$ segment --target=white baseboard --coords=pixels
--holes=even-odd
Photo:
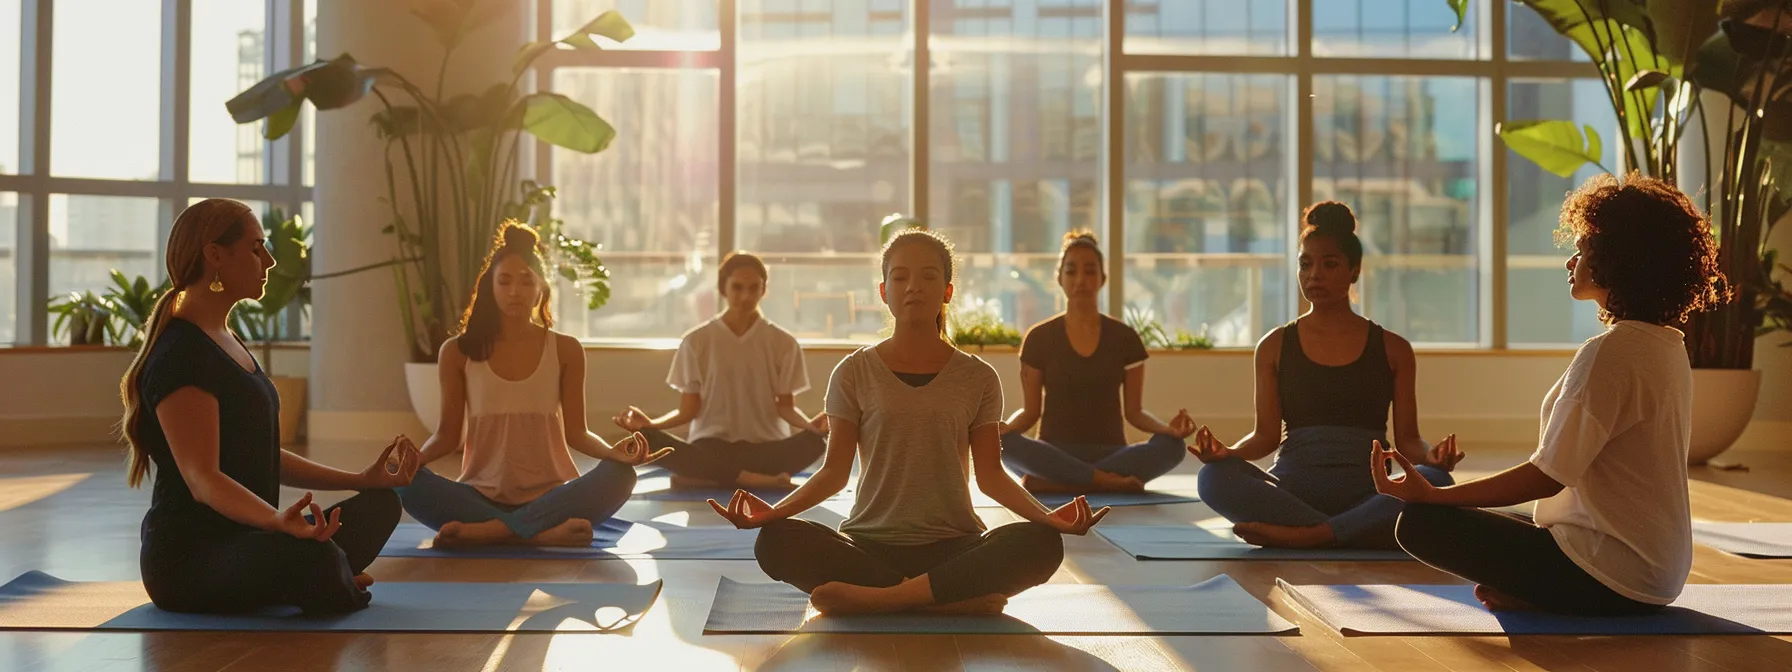
[[[412,411],[373,412],[321,411],[313,409],[307,412],[306,441],[354,441],[369,440],[388,441],[397,434],[405,434],[419,444],[431,434]]]

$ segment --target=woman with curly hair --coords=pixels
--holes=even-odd
[[[1729,299],[1729,288],[1717,265],[1717,252],[1708,221],[1682,192],[1661,181],[1632,174],[1622,182],[1608,174],[1595,177],[1567,197],[1556,237],[1577,247],[1566,265],[1572,297],[1597,302],[1608,331],[1585,342],[1543,401],[1541,443],[1527,462],[1489,477],[1439,489],[1421,478],[1388,476],[1388,459],[1410,474],[1413,468],[1404,456],[1376,445],[1371,470],[1379,491],[1409,502],[1397,522],[1395,539],[1417,560],[1476,583],[1475,595],[1491,610],[1533,609],[1582,615],[1650,614],[1678,598],[1693,562],[1687,477],[1691,406],[1691,370],[1680,326],[1692,315]],[[1535,501],[1534,521],[1483,510]]]

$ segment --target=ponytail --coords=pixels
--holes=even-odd
[[[167,291],[156,301],[143,328],[144,341],[120,382],[120,393],[125,409],[120,428],[129,446],[127,483],[131,488],[139,487],[149,472],[151,461],[142,448],[143,444],[137,425],[143,410],[139,390],[139,382],[144,365],[168,323],[181,290],[175,287]]]

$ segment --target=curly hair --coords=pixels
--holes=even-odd
[[[1585,251],[1581,263],[1589,263],[1592,281],[1609,293],[1599,318],[1608,325],[1626,319],[1671,326],[1683,324],[1692,315],[1733,299],[1733,290],[1718,265],[1719,251],[1708,220],[1684,193],[1664,181],[1632,172],[1621,182],[1609,173],[1594,176],[1565,198],[1555,238],[1560,245],[1584,241]]]

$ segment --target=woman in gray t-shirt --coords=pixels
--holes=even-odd
[[[725,507],[711,499],[710,505],[739,528],[762,528],[754,551],[764,572],[810,593],[814,606],[825,615],[926,610],[960,613],[997,613],[1010,596],[1049,580],[1063,559],[1061,534],[1085,534],[1108,510],[1093,511],[1082,497],[1052,512],[1044,508],[1002,469],[999,429],[1002,395],[996,372],[981,360],[956,350],[944,338],[943,308],[953,292],[950,244],[934,233],[911,230],[895,236],[884,249],[880,293],[895,318],[894,336],[843,358],[831,376],[826,402],[830,433],[824,463],[811,479],[775,506],[739,490]],[[794,516],[818,504],[847,485],[855,453],[862,466],[852,513],[838,531]],[[974,512],[969,487],[972,473],[981,492],[1027,520],[987,530]]]

